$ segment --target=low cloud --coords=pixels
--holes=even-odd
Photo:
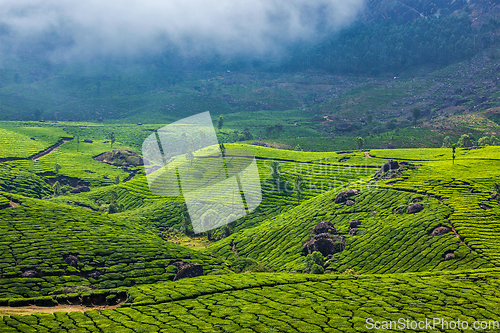
[[[134,56],[144,52],[158,52],[173,44],[187,54],[197,54],[209,51],[216,51],[223,54],[276,54],[288,43],[302,40],[313,41],[319,38],[326,32],[338,29],[350,23],[364,6],[365,0],[175,0],[162,1],[156,0],[87,1],[47,0],[3,0],[0,9],[0,51],[4,56],[29,51],[41,53],[58,60],[77,59],[89,59],[101,56]]]

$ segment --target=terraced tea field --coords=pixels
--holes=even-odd
[[[469,150],[458,149],[453,163],[450,149],[402,149],[332,152],[304,152],[241,144],[226,144],[226,149],[246,149],[255,156],[262,190],[262,202],[255,211],[221,228],[193,237],[190,219],[183,197],[161,197],[150,192],[143,166],[122,166],[99,162],[95,157],[112,150],[101,125],[70,126],[66,123],[23,127],[18,124],[0,127],[24,148],[18,151],[12,145],[0,151],[0,292],[0,332],[371,332],[370,324],[402,320],[409,324],[427,319],[491,323],[488,329],[470,331],[496,332],[500,315],[498,303],[500,280],[500,206],[494,183],[500,183],[500,148],[495,146]],[[136,140],[124,135],[112,147],[138,152]],[[308,244],[321,253],[315,273],[306,259]],[[380,173],[380,167],[390,159],[399,161],[398,170]],[[75,135],[80,127],[93,142],[77,142]],[[434,330],[409,328],[413,331],[449,332],[444,326],[436,326]],[[186,238],[204,245],[192,248],[184,245]],[[45,150],[67,137],[54,150]],[[194,157],[193,171],[202,161]],[[78,306],[86,311],[72,311],[70,306]],[[51,310],[37,312],[40,306]],[[29,158],[43,151],[36,160]]]

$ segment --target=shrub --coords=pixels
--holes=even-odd
[[[313,264],[310,270],[310,273],[313,274],[323,274],[324,272],[324,268],[321,266],[317,264]]]
[[[312,272],[312,270],[315,265],[318,266],[324,265],[323,264],[325,260],[322,254],[318,251],[314,251],[314,252],[306,256],[305,261],[306,271]],[[317,273],[312,273],[314,274],[319,274]]]
[[[443,148],[451,148],[452,144],[451,138],[448,136],[446,136],[443,141],[442,149]]]

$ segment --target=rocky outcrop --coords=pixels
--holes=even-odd
[[[361,221],[357,219],[352,219],[349,224],[349,227],[350,229],[358,227],[361,223]]]
[[[77,266],[77,265],[80,260],[75,256],[71,254],[64,256],[64,260],[68,266],[78,267]]]
[[[334,226],[331,222],[327,221],[328,222],[320,222],[315,226],[311,232],[311,234],[315,234],[316,235],[324,233],[329,233],[333,235],[337,235],[338,233]]]
[[[349,190],[339,193],[333,202],[337,204],[347,202],[348,198],[349,198],[358,194],[359,194],[359,191],[357,190],[349,189]]]
[[[452,252],[448,253],[446,253],[444,259],[445,260],[450,260],[455,259],[455,254]]]
[[[399,164],[397,161],[393,161],[392,159],[382,165],[380,172],[384,173],[390,171],[399,169]]]
[[[343,251],[345,247],[345,242],[344,237],[336,235],[331,235],[327,233],[323,233],[315,236],[303,245],[302,251],[304,255],[310,254],[318,250],[323,256],[327,256],[333,254]]]
[[[116,149],[111,151],[101,154],[94,158],[94,160],[106,163],[117,166],[136,166],[143,165],[143,158],[131,150],[125,149]]]
[[[185,278],[191,278],[204,275],[203,274],[203,267],[202,265],[197,263],[192,263],[194,264],[189,264],[181,266],[174,278],[173,281],[176,281]]]
[[[428,235],[433,236],[440,236],[452,231],[452,229],[448,227],[442,226],[436,228]]]
[[[89,192],[90,190],[91,189],[87,186],[81,186],[76,188],[75,188],[70,191],[70,193],[76,194],[74,193]]]
[[[417,213],[423,210],[424,208],[424,206],[423,205],[419,203],[414,203],[416,204],[409,205],[408,208],[408,213],[412,214]]]
[[[31,270],[27,270],[22,273],[21,276],[21,277],[26,278],[34,278],[39,277],[39,275],[36,270],[32,269]]]

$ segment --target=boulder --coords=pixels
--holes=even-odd
[[[89,192],[90,190],[91,189],[87,186],[81,186],[80,188],[79,186],[80,192]]]
[[[95,270],[97,271],[92,271],[92,272],[88,274],[88,277],[95,279],[98,279],[103,273],[104,275],[104,270]]]
[[[312,253],[315,251],[319,251],[323,256],[327,256],[333,254],[343,251],[345,247],[345,242],[344,237],[336,235],[332,236],[326,233],[323,233],[315,236],[303,245],[302,251],[305,256]]]
[[[496,199],[498,197],[498,193],[494,193],[496,192],[492,193],[491,192],[491,197],[492,199]]]
[[[339,203],[343,203],[347,201],[349,197],[359,194],[359,192],[360,191],[356,190],[349,189],[349,190],[342,192],[338,194],[334,201],[334,203],[338,204]]]
[[[351,228],[348,233],[349,235],[354,236],[356,235],[358,229],[356,228]]]
[[[423,201],[423,198],[419,197],[415,198],[412,200],[412,203],[417,203]]]
[[[361,221],[357,219],[352,219],[349,224],[349,227],[350,229],[358,227],[361,223]]]
[[[70,193],[76,194],[74,193],[89,192],[90,190],[91,189],[87,186],[81,186],[76,188],[75,188],[70,191]]]
[[[444,259],[446,260],[450,260],[455,259],[455,254],[452,252],[446,254],[445,255]]]
[[[176,281],[185,278],[191,278],[204,275],[203,274],[203,267],[202,265],[197,263],[192,263],[194,264],[188,264],[181,267],[172,281]]]
[[[336,235],[338,233],[334,226],[331,222],[327,221],[329,222],[320,222],[315,226],[311,232],[311,234],[315,234],[316,235],[324,233],[328,233]]]
[[[352,206],[356,203],[352,200],[347,200],[346,203],[347,206]]]
[[[424,208],[424,206],[423,205],[419,203],[414,203],[416,204],[409,205],[408,208],[408,213],[413,214],[413,213],[417,213],[423,210]]]
[[[21,277],[26,278],[35,278],[39,276],[37,272],[36,271],[36,270],[31,269],[33,270],[28,270],[24,271],[21,275]]]
[[[70,254],[64,257],[64,260],[68,266],[78,267],[77,266],[79,259],[75,256]]]
[[[384,173],[392,170],[396,170],[399,169],[399,165],[397,161],[393,161],[391,158],[389,161],[383,164],[381,168],[381,172]]]
[[[445,234],[453,230],[449,227],[441,226],[436,228],[430,233],[430,236],[440,236]]]

